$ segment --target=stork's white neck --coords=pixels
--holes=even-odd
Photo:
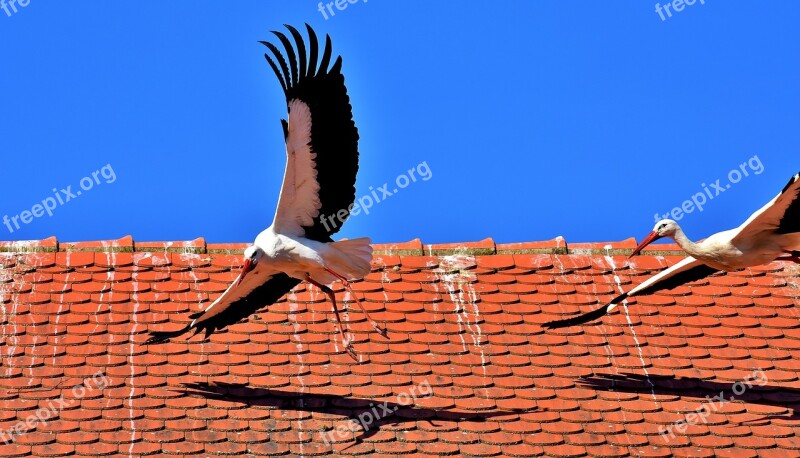
[[[689,255],[697,259],[701,259],[704,254],[705,254],[699,245],[693,242],[688,238],[680,227],[678,227],[672,239]]]

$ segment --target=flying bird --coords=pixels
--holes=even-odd
[[[272,31],[283,46],[285,56],[274,43],[262,41],[270,53],[263,54],[284,90],[289,118],[282,120],[287,159],[284,176],[273,224],[258,235],[253,244],[245,249],[243,266],[238,276],[224,293],[203,310],[190,316],[192,321],[182,329],[166,332],[151,332],[147,344],[160,343],[194,329],[194,335],[204,330],[206,338],[215,331],[240,321],[265,306],[273,304],[300,282],[305,281],[321,289],[331,301],[345,350],[355,359],[357,355],[343,330],[334,293],[329,285],[339,280],[347,288],[374,328],[385,337],[387,332],[364,310],[350,286],[350,281],[361,279],[369,273],[372,251],[369,238],[334,241],[331,236],[339,230],[353,208],[356,176],[358,169],[358,135],[344,81],[341,56],[330,66],[332,54],[331,38],[327,35],[321,58],[318,63],[319,46],[315,32],[306,24],[308,35],[308,50],[301,34],[293,27],[286,25],[296,45],[296,51],[284,33]]]
[[[672,238],[689,256],[671,267],[651,277],[629,291],[619,295],[605,306],[578,316],[546,323],[545,328],[559,328],[583,324],[598,319],[612,310],[620,303],[629,297],[651,293],[700,279],[721,270],[730,271],[771,262],[776,260],[800,263],[800,173],[793,176],[777,196],[753,214],[739,227],[714,234],[696,243],[690,240],[675,221],[667,219],[657,222],[654,228],[633,251],[629,258],[637,254],[646,246],[658,239],[665,237]]]

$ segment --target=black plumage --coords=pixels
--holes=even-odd
[[[279,272],[269,280],[256,288],[248,295],[232,303],[222,311],[207,320],[198,320],[193,328],[189,325],[177,331],[165,332],[151,332],[147,344],[161,343],[178,336],[194,328],[194,335],[204,331],[206,339],[215,331],[241,321],[265,306],[274,304],[301,281]],[[206,311],[202,310],[189,316],[193,320],[199,319]]]
[[[327,35],[322,57],[317,68],[318,40],[312,28],[306,24],[309,37],[309,56],[306,60],[306,48],[301,35],[294,27],[286,25],[295,42],[297,53],[288,38],[280,32],[273,32],[285,48],[285,58],[274,44],[262,42],[271,52],[275,60],[265,53],[265,57],[284,89],[288,110],[291,100],[299,100],[308,105],[311,113],[311,148],[316,155],[315,161],[321,206],[313,224],[302,227],[306,238],[322,242],[332,242],[331,236],[337,232],[348,217],[355,199],[355,183],[358,170],[358,131],[353,120],[352,109],[341,72],[342,62],[340,55],[329,69],[332,53],[331,39]],[[332,224],[323,224],[322,218],[336,216]],[[285,119],[283,132],[287,135]]]
[[[776,233],[781,234],[800,233],[800,173],[794,175],[783,189],[779,198],[780,199],[786,198],[791,200],[778,225]]]
[[[704,278],[718,271],[717,270],[704,264],[699,264],[695,266],[651,285],[636,292],[636,296],[653,293],[661,290],[674,288],[683,284]],[[608,312],[611,305],[618,304],[629,297],[629,293],[622,293],[611,301],[610,303],[592,311],[573,317],[565,319],[552,321],[544,324],[543,327],[550,329],[554,329],[584,324],[600,318]]]
[[[355,182],[358,169],[358,133],[353,120],[351,107],[341,72],[342,60],[340,56],[329,69],[332,52],[331,38],[327,35],[322,58],[317,66],[319,44],[312,28],[306,24],[309,37],[307,48],[300,33],[293,27],[286,25],[297,48],[296,53],[289,38],[283,33],[273,32],[283,47],[284,53],[274,43],[262,42],[272,54],[265,53],[265,58],[276,76],[285,94],[288,110],[292,100],[300,100],[308,106],[311,116],[310,148],[315,155],[314,163],[319,190],[320,207],[319,214],[312,224],[302,227],[306,238],[322,242],[332,242],[331,235],[337,232],[347,217],[355,198]],[[147,344],[163,342],[193,329],[195,334],[203,331],[207,337],[212,333],[244,319],[262,308],[275,303],[301,281],[282,273],[276,273],[268,280],[244,296],[228,303],[215,303],[204,310],[191,315],[192,323],[177,331],[151,332]],[[336,224],[322,224],[321,217],[336,215]],[[282,126],[285,138],[289,136],[288,120],[282,119]]]

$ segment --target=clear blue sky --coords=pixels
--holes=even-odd
[[[706,188],[715,197],[679,220],[691,238],[699,238],[737,225],[778,192],[800,165],[800,3],[791,1],[758,2],[706,0],[660,16],[652,2],[443,2],[359,0],[325,19],[314,0],[202,2],[184,0],[120,2],[31,0],[9,16],[0,8],[0,91],[2,192],[0,217],[20,215],[68,185],[75,194],[83,178],[88,191],[17,228],[0,225],[0,240],[36,239],[54,235],[62,241],[111,239],[130,234],[138,241],[183,240],[204,236],[210,242],[248,242],[272,220],[285,161],[280,120],[285,114],[283,95],[257,41],[270,38],[269,30],[309,22],[320,34],[329,33],[344,62],[343,69],[360,135],[361,167],[356,190],[360,197],[389,182],[421,163],[427,163],[431,179],[414,183],[347,222],[340,236],[371,236],[375,242],[397,242],[419,237],[426,243],[469,241],[492,237],[499,242],[546,240],[562,234],[570,242],[640,239],[653,227],[655,213],[664,214]],[[749,175],[727,189],[728,172],[744,163]],[[719,195],[710,185],[718,180],[725,191]],[[94,180],[90,175],[110,163]]]

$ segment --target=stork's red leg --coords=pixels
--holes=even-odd
[[[373,327],[378,333],[384,337],[388,338],[388,333],[387,329],[382,327],[378,325],[377,321],[372,318],[362,304],[353,290],[352,287],[347,279],[341,275],[327,268],[324,269],[334,276],[342,282],[342,283],[348,290],[358,306]]]
[[[337,324],[339,328],[339,331],[345,351],[355,360],[358,361],[358,358],[350,340],[345,336],[344,329],[338,310],[334,293],[332,289],[311,279],[309,276],[306,276],[306,280],[317,287],[327,295],[331,301]]]

